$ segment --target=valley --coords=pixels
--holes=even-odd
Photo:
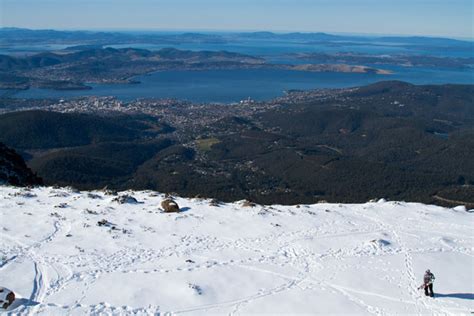
[[[39,100],[3,99],[0,104],[3,113],[0,117],[0,141],[22,153],[31,168],[49,184],[71,185],[81,189],[97,189],[106,186],[117,189],[150,189],[192,197],[197,195],[229,201],[246,199],[265,204],[283,204],[314,203],[320,201],[359,203],[375,198],[415,201],[449,206],[461,203],[472,208],[474,201],[473,127],[473,87],[469,85],[420,86],[392,81],[357,88],[290,91],[286,96],[263,102],[249,100],[233,105],[184,102],[171,99],[143,99],[125,102],[112,98],[89,97],[69,100]],[[35,126],[42,127],[41,137]]]

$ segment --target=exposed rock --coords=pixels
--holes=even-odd
[[[211,199],[209,202],[209,206],[219,207],[221,203],[216,199]]]
[[[255,203],[248,200],[244,200],[242,203],[242,207],[255,207],[256,205]]]
[[[190,288],[194,290],[197,295],[201,295],[203,294],[203,290],[202,289],[199,285],[193,284],[189,283],[191,284],[188,284]]]
[[[68,186],[64,187],[64,189],[71,193],[76,193],[76,194],[80,193],[80,190],[75,187],[71,186]]]
[[[85,211],[87,214],[96,215],[100,214],[97,212],[98,211],[90,210],[86,208]]]
[[[15,299],[15,296],[14,292],[6,288],[2,287],[0,287],[0,308],[2,309],[6,309],[12,304]]]
[[[103,198],[99,195],[94,193],[89,193],[91,192],[87,193],[87,197],[91,199],[101,199]]]
[[[97,222],[98,227],[99,226],[101,226],[110,227],[112,229],[116,229],[115,224],[114,224],[110,222],[105,219],[103,219]]]
[[[165,212],[179,212],[180,210],[180,209],[178,205],[174,200],[170,199],[166,199],[161,202],[161,206]]]
[[[42,179],[38,177],[29,169],[21,156],[12,149],[8,147],[2,143],[0,143],[0,184],[4,183],[16,186],[27,186],[42,185]]]
[[[139,202],[132,196],[128,195],[122,195],[117,197],[112,200],[114,202],[116,202],[120,204],[124,204],[128,203],[131,204],[135,204]]]
[[[109,188],[106,185],[102,190],[104,193],[104,195],[109,195],[116,196],[117,194],[118,193],[114,190],[107,189]]]
[[[33,193],[31,193],[29,188],[25,188],[21,191],[17,192],[12,195],[15,196],[20,196],[26,198],[32,198],[37,197],[37,195]]]
[[[370,241],[371,244],[379,248],[384,247],[391,245],[391,242],[387,240],[383,239],[374,239]]]

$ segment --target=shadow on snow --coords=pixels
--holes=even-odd
[[[13,303],[8,307],[7,311],[11,311],[21,306],[23,307],[34,306],[40,304],[37,302],[24,298],[18,298],[13,301]]]
[[[455,293],[447,294],[435,293],[435,297],[440,297],[455,298],[471,300],[474,300],[474,294],[472,293]]]

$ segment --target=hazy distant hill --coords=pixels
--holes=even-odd
[[[216,52],[210,51],[196,51],[180,50],[172,48],[166,48],[156,51],[132,48],[115,49],[110,48],[96,48],[74,51],[67,53],[55,53],[49,52],[41,53],[30,56],[15,57],[7,55],[0,55],[0,71],[20,70],[50,66],[67,63],[81,63],[82,66],[87,67],[87,62],[100,61],[105,64],[108,62],[135,62],[139,60],[152,62],[175,61],[183,60],[204,61],[209,61],[213,60],[218,61],[233,60],[240,59],[251,60],[255,62],[263,62],[258,58],[242,54],[223,51]]]
[[[190,33],[180,34],[165,34],[158,32],[145,32],[141,33],[133,32],[105,32],[83,31],[63,31],[43,29],[44,30],[34,30],[19,28],[0,28],[0,43],[9,44],[38,44],[36,43],[74,44],[78,43],[85,44],[105,44],[146,43],[177,43],[185,41],[198,42],[220,43],[224,40],[217,35],[207,34],[194,34]]]
[[[318,32],[313,33],[309,32],[276,33],[272,32],[221,33],[217,34],[213,33],[189,33],[168,34],[161,32],[104,32],[80,31],[35,30],[16,28],[0,28],[0,43],[10,44],[21,43],[56,43],[73,44],[77,43],[86,44],[119,44],[142,43],[188,43],[192,42],[203,43],[223,43],[246,39],[291,41],[308,42],[343,41],[364,43],[392,43],[412,45],[425,45],[436,46],[463,45],[467,47],[472,46],[471,42],[439,37],[406,36],[371,36],[337,35]]]

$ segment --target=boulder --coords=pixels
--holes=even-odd
[[[0,311],[1,309],[5,309],[5,310],[12,304],[15,299],[15,295],[14,292],[6,288],[2,287],[0,287]]]
[[[255,203],[248,200],[244,200],[241,205],[243,206],[241,207],[255,207],[256,205]]]
[[[127,195],[122,195],[113,199],[112,201],[116,202],[120,204],[137,204],[138,202],[133,196]]]
[[[180,210],[180,209],[178,205],[174,200],[170,199],[166,199],[161,202],[161,206],[165,212],[179,212]]]
[[[219,207],[221,203],[216,199],[211,199],[209,202],[209,206]]]

